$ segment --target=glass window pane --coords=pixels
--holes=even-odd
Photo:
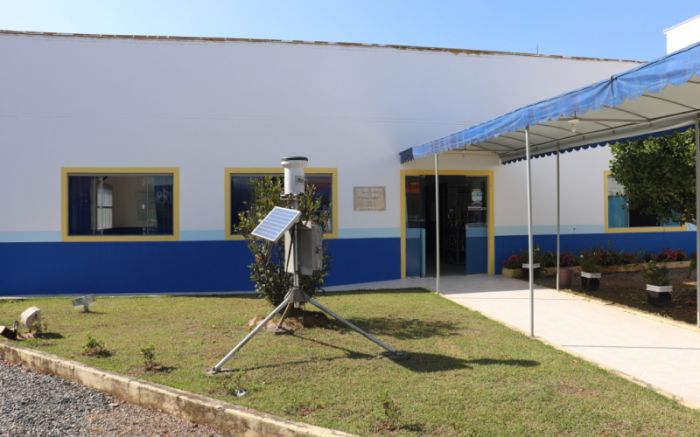
[[[320,196],[321,200],[321,212],[325,214],[328,220],[324,227],[324,232],[329,233],[333,231],[332,200],[332,174],[305,174],[307,186],[311,185],[315,186],[316,192],[316,196]]]
[[[89,175],[68,175],[68,234],[74,236],[107,235],[173,235],[173,176],[162,174],[89,174]]]
[[[679,223],[669,222],[663,223],[656,217],[641,213],[637,210],[629,208],[625,194],[625,188],[611,176],[608,176],[608,190],[607,194],[608,210],[608,228],[615,228],[642,227],[669,226],[679,226]]]
[[[231,234],[240,234],[237,228],[240,222],[239,214],[249,208],[249,204],[253,199],[253,181],[265,177],[282,177],[283,173],[231,174],[230,179],[231,188],[230,193],[231,197],[230,201],[231,209],[228,214],[231,214]],[[307,173],[305,176],[307,186],[312,185],[316,186],[316,194],[321,197],[321,210],[327,214],[328,218],[328,222],[324,228],[324,232],[329,233],[333,231],[332,202],[332,195],[333,191],[332,182],[332,174],[315,174]]]
[[[253,181],[261,179],[265,177],[271,177],[275,178],[281,176],[278,174],[268,174],[258,173],[256,174],[232,174],[230,177],[231,188],[230,193],[231,197],[230,201],[231,211],[228,212],[231,214],[231,227],[230,232],[233,234],[239,234],[238,229],[240,222],[239,214],[244,211],[248,210],[250,204],[253,200]]]

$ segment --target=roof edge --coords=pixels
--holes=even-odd
[[[8,30],[0,29],[0,35],[32,36],[66,38],[106,39],[150,41],[201,42],[267,43],[341,47],[374,48],[434,52],[442,52],[455,54],[480,55],[503,55],[570,60],[645,63],[644,61],[624,59],[570,56],[547,54],[537,54],[533,53],[469,49],[391,44],[374,44],[350,42],[339,42],[292,40],[245,38],[185,36],[139,35],[97,34],[52,32]]]
[[[682,26],[699,18],[700,18],[700,14],[694,16],[675,24],[667,28],[663,29],[663,33],[665,34],[674,29],[678,27]]]

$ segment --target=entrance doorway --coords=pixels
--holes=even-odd
[[[488,176],[450,175],[441,175],[439,179],[440,237],[440,270],[442,275],[458,275],[482,273],[488,273],[489,245],[489,218],[488,209],[489,189]],[[405,269],[407,276],[434,276],[436,272],[436,248],[435,179],[434,175],[407,175],[404,180],[405,200]]]

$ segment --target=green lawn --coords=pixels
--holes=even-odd
[[[293,336],[261,333],[226,366],[245,369],[240,378],[249,395],[239,399],[227,394],[226,386],[232,386],[232,373],[209,378],[203,374],[246,334],[245,323],[253,317],[266,314],[271,308],[263,299],[240,297],[173,297],[99,298],[93,313],[85,314],[73,310],[70,300],[57,298],[9,302],[0,301],[0,324],[10,324],[27,305],[39,305],[53,338],[24,341],[25,345],[107,369],[202,394],[301,421],[365,435],[493,435],[497,434],[564,435],[697,435],[700,424],[700,412],[688,409],[655,393],[513,331],[435,295],[420,291],[350,293],[320,297],[320,301],[398,348],[409,352],[410,358],[398,362],[376,357],[382,350],[359,335],[344,329],[315,328],[302,330]],[[169,373],[144,373],[140,348],[154,343],[158,362],[175,368]],[[89,334],[102,341],[114,354],[107,358],[90,358],[80,354]],[[390,422],[381,401],[387,401],[398,409]]]

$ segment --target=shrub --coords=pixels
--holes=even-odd
[[[638,257],[638,261],[641,262],[645,262],[656,261],[657,257],[657,255],[653,253],[645,251],[643,251],[639,253]]]
[[[615,265],[626,264],[628,258],[624,252],[618,251],[613,250],[611,246],[606,248],[597,248],[592,251],[593,255],[601,266],[610,266]]]
[[[542,258],[539,247],[535,246],[533,249],[533,259],[534,257],[533,263],[541,263]],[[527,249],[522,251],[519,254],[522,261],[521,265],[522,264],[528,264],[529,262],[529,254]]]
[[[690,266],[689,268],[687,277],[690,278],[694,275],[696,274],[697,268],[697,259],[696,254],[692,254],[690,260]]]
[[[658,286],[665,286],[670,284],[668,277],[668,271],[666,267],[660,266],[655,262],[651,260],[642,274],[647,284]]]
[[[595,273],[601,273],[601,267],[597,256],[595,252],[585,252],[580,255],[580,264],[582,272]]]
[[[104,342],[100,341],[95,338],[90,334],[88,334],[87,341],[83,348],[83,354],[87,356],[102,357],[107,357],[113,355],[110,351],[105,348]]]
[[[230,396],[241,397],[245,395],[246,391],[243,387],[243,378],[246,372],[242,369],[238,369],[232,377],[227,380],[226,385],[226,391]]]
[[[286,271],[284,263],[284,242],[282,238],[278,243],[273,243],[253,237],[251,233],[261,220],[276,206],[290,207],[290,201],[282,198],[283,190],[282,178],[265,177],[260,180],[253,181],[253,199],[246,210],[239,214],[240,223],[237,229],[242,233],[253,256],[254,262],[249,265],[250,271],[250,278],[255,284],[256,290],[275,306],[279,305],[292,286],[293,280],[292,275]],[[316,194],[314,185],[308,185],[305,192],[299,200],[299,209],[302,213],[300,221],[311,221],[323,226],[328,222],[328,215],[321,210],[321,199]],[[301,288],[307,295],[312,296],[322,287],[330,267],[330,258],[327,254],[327,247],[324,243],[324,255],[323,269],[315,272],[311,275],[301,275]]]
[[[151,344],[141,349],[141,353],[143,357],[144,361],[144,366],[145,370],[150,371],[148,370],[153,370],[158,367],[158,363],[156,361],[155,346]]]
[[[513,254],[504,260],[502,267],[512,269],[520,269],[522,265],[524,262],[520,254]]]
[[[552,267],[556,266],[556,254],[550,251],[546,251],[541,254],[540,261],[541,267]]]
[[[686,254],[682,250],[670,249],[664,249],[655,259],[660,262],[668,261],[672,262],[677,261],[683,261],[687,259]]]
[[[622,264],[635,264],[639,262],[639,261],[636,254],[632,253],[621,253],[622,260]]]
[[[562,252],[564,253],[560,253],[560,267],[572,267],[577,265],[578,263],[578,259],[573,253],[569,252]]]

